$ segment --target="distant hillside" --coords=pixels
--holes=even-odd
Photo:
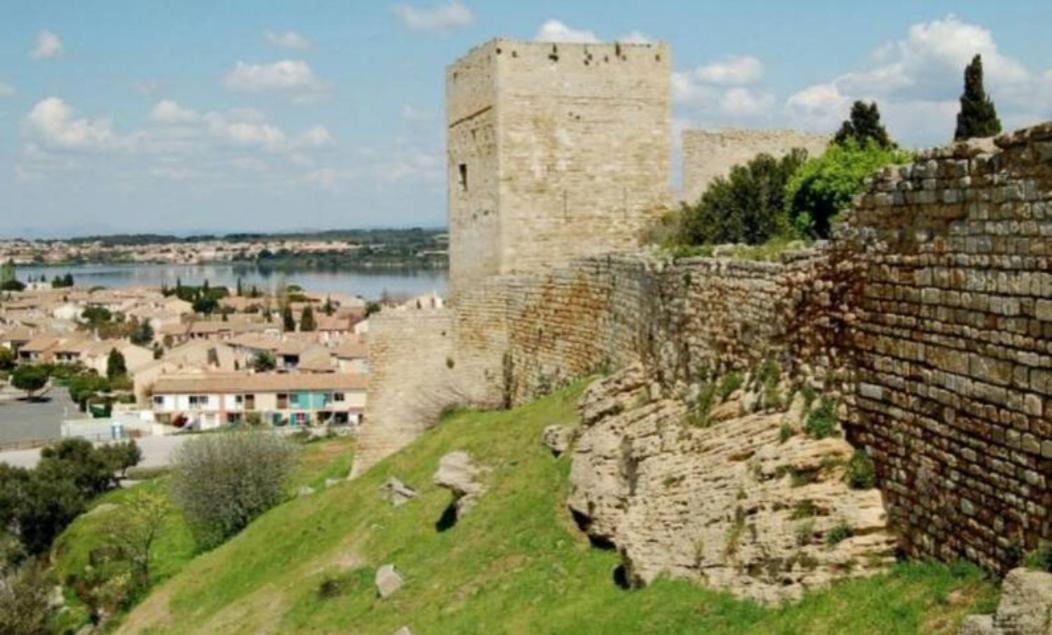
[[[526,407],[504,412],[464,412],[452,415],[405,450],[374,467],[362,477],[289,502],[264,515],[227,544],[197,558],[156,590],[126,619],[119,632],[227,633],[296,632],[391,634],[404,625],[417,634],[452,633],[955,633],[961,618],[979,603],[988,603],[993,592],[973,568],[914,564],[899,566],[890,574],[844,583],[782,609],[768,609],[687,583],[662,580],[642,590],[624,590],[614,583],[618,554],[591,546],[576,527],[565,506],[570,459],[555,459],[540,442],[542,429],[554,423],[575,425],[579,387],[564,390]],[[441,456],[460,448],[489,469],[484,478],[488,488],[470,514],[451,527],[445,521],[452,494],[431,482]],[[382,500],[378,487],[392,475],[417,489],[418,497],[397,508]],[[373,580],[378,567],[392,563],[406,580],[403,587],[387,599],[378,599]]]

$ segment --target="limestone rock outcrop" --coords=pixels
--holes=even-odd
[[[995,615],[970,615],[961,626],[960,635],[1052,635],[1052,573],[1018,568],[1010,571],[1005,578],[1002,587],[1002,596]]]
[[[455,497],[455,504],[457,519],[461,518],[471,510],[485,491],[485,487],[480,478],[484,470],[474,464],[469,454],[464,451],[454,451],[443,456],[440,460],[438,469],[433,476],[433,482],[437,485],[451,490]]]
[[[840,437],[815,440],[799,434],[782,441],[780,433],[785,412],[746,414],[700,427],[687,424],[687,406],[679,399],[651,399],[646,375],[638,364],[594,383],[581,399],[582,430],[574,448],[569,505],[577,521],[595,542],[616,545],[623,557],[630,582],[645,585],[661,574],[692,579],[767,603],[798,597],[805,589],[824,585],[835,579],[878,572],[893,561],[894,539],[885,527],[885,515],[878,489],[851,490],[842,477],[854,449]]]

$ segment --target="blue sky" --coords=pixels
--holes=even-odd
[[[877,99],[892,134],[908,147],[941,143],[951,136],[963,65],[975,52],[983,52],[989,89],[1008,128],[1052,118],[1052,2],[982,2],[894,1],[867,3],[737,0],[733,2],[484,2],[480,0],[333,1],[144,1],[68,2],[4,0],[0,26],[0,235],[62,235],[120,231],[232,231],[444,224],[443,68],[472,46],[494,36],[584,41],[640,38],[669,41],[673,52],[673,130],[688,126],[789,127],[832,131],[855,98]]]

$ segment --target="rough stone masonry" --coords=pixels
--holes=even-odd
[[[556,240],[528,238],[530,257],[516,263],[504,230],[456,229],[467,209],[451,202],[451,231],[454,285],[459,290],[453,309],[422,317],[431,325],[411,328],[414,316],[382,313],[371,320],[371,350],[378,350],[357,471],[407,443],[435,420],[441,408],[451,404],[508,405],[525,401],[573,378],[635,363],[670,385],[716,371],[749,368],[771,356],[846,398],[848,440],[872,454],[890,520],[902,547],[911,555],[971,559],[1001,571],[1014,564],[1021,553],[1052,537],[1049,520],[1052,429],[1048,400],[1052,390],[1052,123],[999,137],[995,143],[964,145],[928,152],[912,165],[888,169],[874,179],[827,249],[760,263],[708,257],[675,262],[631,250],[627,234],[608,242],[552,216],[561,212],[541,190],[547,173],[568,190],[567,200],[585,192],[610,193],[591,175],[610,159],[612,172],[627,169],[609,153],[554,153],[546,144],[567,139],[558,126],[546,138],[532,122],[515,129],[480,101],[477,119],[492,116],[494,142],[512,136],[524,162],[494,173],[492,208],[499,217],[516,200],[513,218],[530,214],[528,201],[501,197],[499,182],[529,173],[516,187],[539,192],[528,227],[564,228]],[[516,48],[506,41],[495,41],[468,55],[465,63],[494,66],[514,51],[550,84],[602,81],[617,69],[592,63],[618,51],[613,45]],[[582,87],[578,96],[539,100],[538,121],[558,122],[570,115],[560,109],[578,97],[601,114],[602,101]],[[612,131],[597,125],[575,131],[574,146],[617,147]],[[624,55],[643,55],[663,74],[667,50],[621,48]],[[451,147],[451,187],[460,187],[458,150]],[[622,218],[624,207],[603,198],[608,218]],[[625,91],[620,109],[646,108]],[[623,239],[626,252],[595,255],[594,245],[615,250]],[[593,208],[590,223],[603,225],[602,209]],[[642,171],[666,183],[662,167]],[[616,102],[616,90],[603,97]]]

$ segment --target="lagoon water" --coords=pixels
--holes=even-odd
[[[245,289],[255,284],[260,290],[269,291],[280,283],[299,285],[307,291],[321,293],[343,293],[368,299],[377,299],[385,292],[397,295],[417,295],[434,292],[444,296],[447,285],[447,272],[443,270],[409,270],[364,268],[336,270],[309,269],[280,271],[259,267],[251,263],[220,263],[216,264],[107,264],[72,266],[20,266],[17,271],[20,279],[37,278],[42,275],[49,279],[57,275],[72,274],[77,286],[100,286],[116,288],[134,286],[175,286],[178,279],[185,285],[200,285],[205,279],[213,286],[227,286],[233,290],[239,277]]]

